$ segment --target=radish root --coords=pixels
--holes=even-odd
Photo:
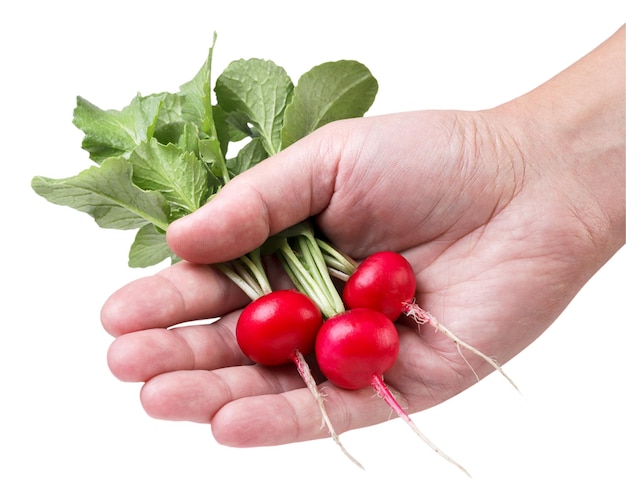
[[[415,321],[418,326],[425,325],[429,325],[434,327],[436,331],[439,331],[449,338],[455,343],[460,354],[472,371],[478,381],[479,377],[461,351],[461,347],[471,352],[481,358],[489,364],[496,370],[520,393],[520,390],[510,377],[506,374],[500,365],[493,359],[471,345],[465,342],[458,337],[451,331],[442,324],[434,317],[414,302],[409,303],[405,301],[404,306],[404,313]]]
[[[294,359],[298,372],[303,379],[307,387],[314,397],[317,402],[320,411],[322,415],[323,421],[322,425],[327,427],[333,440],[345,455],[356,465],[363,470],[365,470],[362,464],[348,452],[340,440],[338,434],[335,432],[324,404],[324,398],[317,385],[312,375],[309,367],[304,357],[300,351],[296,351]]]
[[[405,421],[423,442],[424,442],[432,449],[443,458],[454,465],[469,477],[471,478],[471,476],[467,470],[438,447],[418,429],[416,425],[400,405],[384,382],[382,377],[378,375],[374,375],[372,379],[372,385],[375,390],[382,398],[393,410],[397,415]]]

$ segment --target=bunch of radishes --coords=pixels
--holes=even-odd
[[[32,188],[52,203],[66,205],[91,215],[101,227],[138,230],[127,261],[131,267],[147,267],[167,259],[180,260],[167,246],[166,231],[171,222],[202,207],[234,177],[333,120],[363,116],[373,101],[379,86],[367,67],[355,61],[343,60],[315,65],[294,84],[284,69],[265,59],[234,60],[211,85],[213,46],[197,75],[176,92],[137,96],[123,110],[103,110],[78,96],[73,123],[84,132],[82,146],[95,164],[70,178],[33,177]],[[315,398],[331,435],[340,447],[356,463],[341,444],[326,412],[324,401],[304,357],[314,354],[320,370],[330,382],[341,388],[358,389],[371,386],[436,452],[457,465],[422,435],[383,382],[383,375],[395,364],[399,351],[399,336],[394,323],[403,313],[420,325],[430,324],[461,346],[482,357],[503,373],[496,362],[456,337],[414,302],[416,283],[412,267],[399,253],[377,252],[358,265],[315,234],[311,221],[305,221],[271,237],[264,245],[232,261],[216,265],[247,294],[252,302],[241,313],[235,333],[241,349],[255,363],[269,367],[293,361]],[[266,258],[277,258],[295,288],[272,290],[264,265]],[[245,141],[240,150],[230,158],[230,143]],[[337,277],[345,283],[341,295],[336,286]],[[265,107],[276,107],[270,114]]]
[[[316,237],[310,224],[305,222],[269,239],[265,245],[247,255],[218,267],[244,290],[252,300],[243,310],[237,322],[236,335],[241,350],[253,361],[263,366],[274,366],[294,362],[305,383],[317,401],[325,424],[334,440],[350,459],[361,466],[343,447],[329,419],[322,396],[304,357],[314,353],[319,370],[335,386],[347,389],[359,389],[371,386],[401,418],[407,422],[419,437],[443,457],[467,473],[465,469],[438,448],[420,432],[412,420],[395,399],[383,380],[383,375],[394,365],[400,349],[399,336],[394,322],[403,314],[414,318],[418,324],[429,324],[441,330],[457,344],[478,354],[503,373],[498,364],[455,336],[415,303],[416,279],[410,263],[399,253],[387,251],[372,254],[358,265],[327,242]],[[294,289],[272,290],[263,265],[263,254],[276,256],[293,283]],[[340,295],[332,277],[345,281]]]

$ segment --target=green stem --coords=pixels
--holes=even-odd
[[[254,300],[261,296],[260,290],[250,285],[246,279],[239,276],[239,274],[231,269],[227,264],[222,263],[214,264],[214,266],[230,279],[252,300]]]
[[[249,272],[246,266],[243,262],[242,258],[234,260],[230,263],[236,274],[248,285],[255,290],[256,294],[260,296],[263,292],[261,287],[255,279],[253,273]]]
[[[320,239],[316,239],[317,244],[322,252],[325,262],[332,274],[336,275],[341,278],[346,277],[344,280],[355,272],[357,265],[355,261],[325,241]]]
[[[344,304],[332,280],[326,263],[317,241],[312,234],[307,233],[299,237],[301,249],[306,259],[310,264],[310,269],[321,288],[336,314],[345,311]]]
[[[240,287],[245,294],[253,301],[263,295],[270,293],[272,289],[265,271],[261,260],[260,249],[256,249],[251,252],[243,256],[226,263],[215,264],[215,267],[225,274],[231,280]]]
[[[323,291],[299,258],[294,251],[286,239],[284,239],[278,250],[278,256],[284,269],[292,280],[297,289],[306,294],[315,302],[324,316],[328,317],[334,315],[334,310],[329,305]]]
[[[269,294],[272,290],[261,259],[260,249],[257,248],[239,259],[249,270],[260,288],[263,294]]]
[[[330,275],[324,256],[308,222],[304,222],[288,229],[274,240],[274,247],[283,267],[298,289],[314,300],[326,318],[333,316],[346,310]]]
[[[319,276],[319,271],[313,253],[309,247],[307,237],[299,236],[294,239],[294,246],[301,261],[311,278],[316,284],[321,298],[328,302],[332,300],[324,284],[323,280],[317,279],[315,278]]]

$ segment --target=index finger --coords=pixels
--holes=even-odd
[[[153,328],[166,328],[189,321],[218,317],[242,306],[250,300],[233,282],[216,269],[205,265],[198,265],[183,261],[166,268],[153,276],[141,278],[126,285],[111,295],[102,307],[101,314],[101,322],[106,331],[115,337],[128,333]]]

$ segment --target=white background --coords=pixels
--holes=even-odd
[[[497,373],[443,405],[412,416],[424,432],[474,474],[470,481],[424,446],[400,420],[342,435],[344,444],[368,469],[362,473],[343,457],[329,439],[271,448],[237,449],[217,445],[209,426],[153,420],[144,413],[138,399],[139,384],[120,383],[110,373],[104,360],[111,339],[99,325],[100,304],[118,287],[153,270],[129,270],[125,258],[133,234],[99,229],[88,216],[67,208],[51,205],[29,189],[32,175],[73,176],[89,162],[80,147],[81,133],[70,124],[77,94],[104,108],[123,108],[137,92],[174,91],[193,76],[205,58],[214,30],[218,35],[213,67],[217,74],[234,58],[263,57],[282,65],[294,79],[318,63],[347,57],[366,63],[381,84],[372,114],[428,108],[478,109],[493,106],[528,91],[577,60],[618,29],[626,18],[623,1],[383,1],[158,1],[54,2],[25,0],[0,6],[0,100],[2,199],[2,331],[0,335],[0,486],[245,486],[267,481],[274,485],[414,485],[447,486],[597,485],[602,487],[625,485],[624,350],[626,339],[626,248],[599,271],[546,334],[504,367],[524,392],[520,396]]]

